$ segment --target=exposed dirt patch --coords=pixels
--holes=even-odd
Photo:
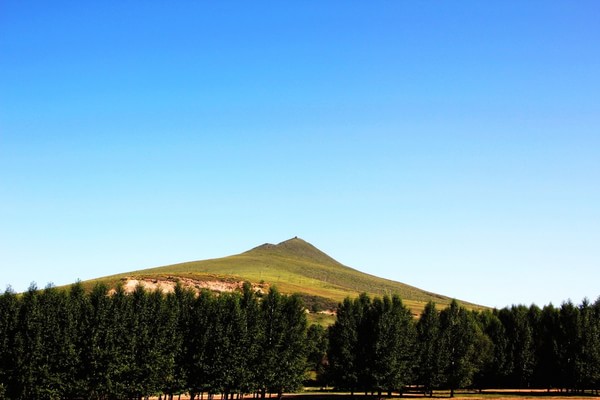
[[[126,293],[132,293],[138,285],[149,291],[160,291],[164,293],[173,293],[178,282],[182,287],[192,290],[197,293],[203,290],[207,290],[220,293],[227,292],[241,291],[245,281],[204,280],[180,277],[150,278],[140,278],[128,277],[122,279],[123,287]],[[268,291],[269,285],[264,283],[262,284],[251,284],[254,291],[262,293]]]

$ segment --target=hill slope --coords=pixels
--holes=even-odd
[[[309,307],[316,310],[332,308],[347,296],[356,296],[363,292],[373,295],[398,294],[415,313],[420,313],[427,301],[432,300],[441,305],[449,304],[451,299],[445,296],[433,293],[402,283],[373,276],[343,265],[304,240],[297,238],[293,238],[276,245],[264,244],[240,254],[222,258],[188,262],[120,274],[84,282],[85,285],[92,285],[96,282],[103,282],[112,286],[120,282],[127,284],[143,282],[148,286],[166,288],[169,282],[173,284],[178,280],[188,286],[221,290],[230,290],[240,285],[244,281],[248,281],[260,289],[274,284],[282,293],[300,293]],[[463,302],[468,307],[479,308],[479,306]]]

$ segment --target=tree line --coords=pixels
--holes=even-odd
[[[578,307],[570,302],[563,303],[559,308],[549,305],[543,307],[518,305],[497,310],[469,311],[454,301],[446,308],[438,310],[432,302],[428,303],[419,319],[415,320],[397,296],[371,299],[364,294],[354,300],[347,299],[339,305],[336,322],[329,328],[328,365],[320,378],[338,388],[352,392],[359,391],[382,394],[412,389],[431,394],[434,389],[450,390],[450,396],[459,388],[526,388],[557,389],[580,392],[588,390],[597,394],[600,387],[600,299],[591,305],[586,299]]]
[[[88,294],[79,283],[66,290],[49,287],[40,291],[33,287],[20,296],[7,290],[0,298],[0,398],[17,399],[140,399],[152,395],[164,395],[165,399],[182,392],[189,393],[193,399],[206,394],[210,397],[217,392],[228,400],[241,393],[254,393],[263,398],[267,394],[298,390],[302,385],[306,365],[305,348],[307,322],[304,309],[298,297],[282,295],[275,288],[260,297],[246,284],[241,292],[215,295],[206,290],[199,295],[178,285],[172,294],[145,291],[140,285],[129,295],[120,286],[110,295],[107,286],[99,285]]]
[[[178,285],[173,293],[149,292],[140,286],[130,295],[120,286],[113,293],[100,284],[88,293],[79,283],[66,290],[49,287],[39,290],[34,286],[20,296],[8,290],[0,296],[0,399],[140,399],[152,395],[161,395],[166,399],[186,392],[194,399],[218,395],[227,400],[251,393],[257,397],[299,390],[307,378],[306,370],[313,370],[319,385],[352,392],[388,394],[417,390],[430,395],[437,389],[449,390],[452,396],[457,388],[560,388],[572,391],[597,390],[600,386],[600,299],[592,304],[586,301],[577,306],[568,301],[559,307],[515,306],[498,310],[470,311],[455,302],[440,310],[431,301],[417,320],[397,296],[347,298],[338,305],[336,322],[327,329],[318,325],[307,326],[306,311],[299,297],[283,295],[273,288],[266,294],[256,293],[248,283],[240,292],[215,295],[207,290],[197,294]]]

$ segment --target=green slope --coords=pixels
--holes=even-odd
[[[430,299],[441,305],[449,304],[450,298],[401,283],[373,276],[343,265],[300,238],[294,238],[275,245],[265,244],[240,254],[222,258],[176,264],[115,275],[83,283],[90,286],[99,281],[112,285],[127,278],[138,279],[166,279],[170,280],[183,279],[199,281],[248,281],[255,284],[275,285],[282,293],[300,293],[308,305],[317,308],[330,308],[349,295],[353,297],[363,292],[373,295],[398,294],[414,313],[419,313]],[[461,302],[471,308],[481,308],[473,304]]]

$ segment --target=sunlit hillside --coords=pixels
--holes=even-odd
[[[451,299],[445,296],[433,293],[402,283],[373,276],[345,266],[307,242],[299,238],[293,238],[276,245],[264,244],[241,254],[215,259],[188,262],[129,272],[84,282],[89,287],[98,282],[103,282],[113,286],[119,283],[127,284],[143,282],[148,287],[168,288],[168,283],[179,281],[186,286],[199,289],[206,288],[216,290],[233,290],[246,280],[259,288],[265,288],[275,284],[282,293],[296,293],[302,296],[308,308],[316,312],[335,309],[336,304],[348,296],[354,297],[363,292],[376,296],[398,294],[416,315],[430,299],[440,305],[447,305]],[[461,302],[468,307],[479,308],[477,305]]]

